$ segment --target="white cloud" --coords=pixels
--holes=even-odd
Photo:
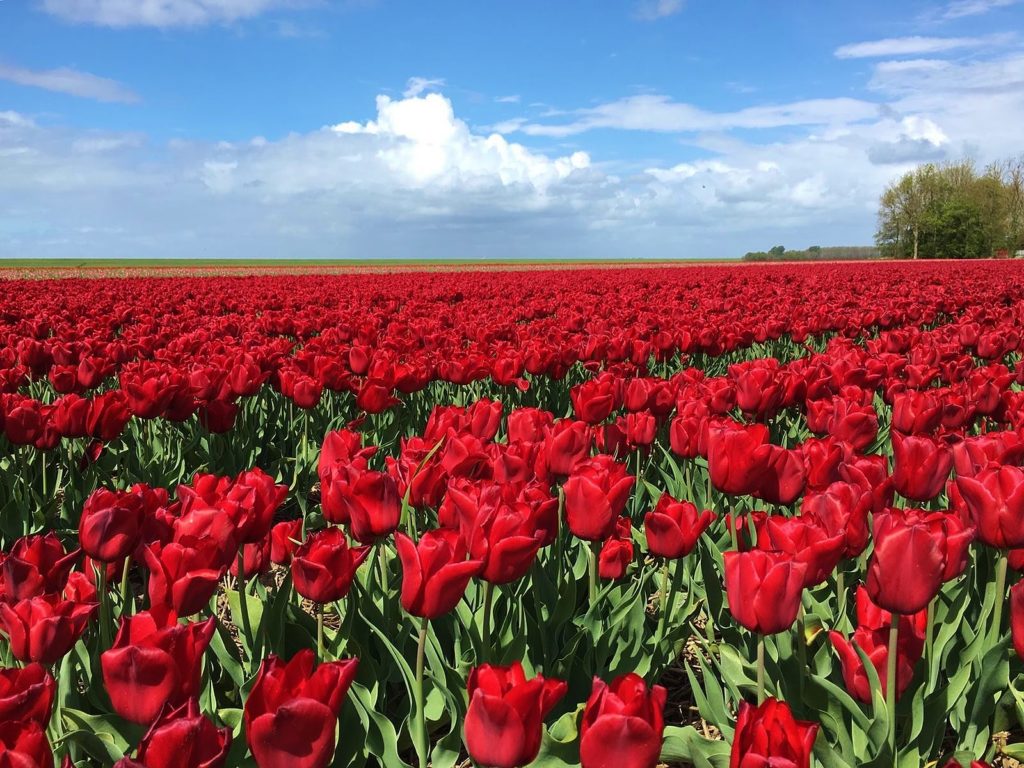
[[[18,84],[105,102],[135,103],[139,101],[138,95],[124,85],[114,80],[69,68],[62,68],[47,70],[33,70],[0,63],[0,79]]]
[[[595,129],[612,129],[665,132],[685,132],[775,128],[789,126],[807,126],[854,122],[878,116],[878,104],[850,98],[815,99],[783,104],[755,106],[732,112],[711,112],[687,103],[674,101],[663,95],[644,94],[626,98],[571,113],[576,119],[566,123],[523,123],[517,128],[530,136],[564,137]]]
[[[835,50],[834,55],[838,58],[877,58],[893,56],[916,55],[943,52],[959,49],[980,47],[994,42],[993,37],[937,37],[909,36],[898,38],[891,38],[844,45]]]
[[[945,20],[952,20],[972,16],[983,15],[995,9],[1015,5],[1019,0],[955,0],[949,3],[941,14],[941,18]]]
[[[417,97],[427,90],[433,90],[441,88],[447,84],[444,78],[437,78],[411,77],[407,82],[407,85],[403,95],[407,98]]]
[[[506,96],[495,97],[495,103],[516,104],[520,102],[521,98],[519,95],[508,95]]]
[[[69,22],[90,24],[117,28],[137,26],[154,27],[179,27],[198,26],[216,23],[229,23],[251,18],[272,10],[304,4],[295,0],[42,0],[42,7],[48,13]]]
[[[652,21],[671,16],[677,14],[683,10],[685,4],[685,0],[641,0],[636,9],[636,17],[642,20]]]

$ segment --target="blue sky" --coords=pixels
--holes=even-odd
[[[1024,109],[1024,5],[1011,0],[846,3],[685,0],[573,0],[470,3],[452,0],[0,0],[0,256],[128,257],[132,256],[430,258],[728,257],[767,247],[871,243],[878,194],[888,181],[919,162],[972,156],[981,164],[1024,151],[1019,138]]]

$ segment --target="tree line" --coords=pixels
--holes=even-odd
[[[823,261],[866,260],[879,258],[880,253],[878,248],[870,246],[837,246],[825,247],[814,245],[802,250],[790,250],[781,245],[777,245],[766,251],[747,252],[743,257],[743,261]]]
[[[1024,155],[1017,158],[991,164],[980,171],[971,159],[936,164],[930,162],[905,174],[886,188],[880,199],[876,243],[886,258],[983,258],[1013,254],[1024,248]]]

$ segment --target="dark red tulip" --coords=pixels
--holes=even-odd
[[[815,520],[818,524],[829,536],[838,535],[842,536],[844,542],[842,556],[846,558],[857,557],[863,552],[869,542],[868,516],[872,501],[870,492],[865,491],[856,484],[840,481],[831,484],[821,491],[807,492],[801,504],[801,516]]]
[[[593,442],[593,430],[585,422],[563,419],[553,423],[545,432],[544,446],[548,472],[554,476],[565,477],[571,474],[577,466],[589,456]]]
[[[476,493],[459,483],[452,483],[445,501],[450,500],[457,517],[454,522],[468,548],[469,557],[482,563],[480,578],[495,584],[505,584],[522,578],[530,568],[546,538],[546,526],[539,514],[544,510],[541,506],[518,500],[508,503],[502,496],[502,487],[491,483]]]
[[[929,501],[940,494],[952,469],[953,457],[949,446],[940,440],[927,436],[905,436],[898,432],[892,432],[893,464],[892,480],[896,491],[905,498],[915,501]]]
[[[615,534],[605,540],[600,551],[598,561],[598,574],[601,579],[610,580],[622,579],[626,574],[629,564],[633,561],[634,551],[630,520],[626,517],[620,517],[617,522]]]
[[[244,706],[244,724],[247,741],[259,768],[324,768],[330,761],[334,751],[337,720],[348,689],[356,673],[358,662],[354,659],[325,662],[314,668],[315,658],[312,650],[302,649],[287,663],[272,654],[264,660]]]
[[[271,562],[277,565],[285,566],[290,564],[295,551],[300,546],[303,521],[299,519],[284,521],[275,524],[271,530]]]
[[[534,443],[543,441],[545,436],[545,430],[553,424],[553,417],[551,413],[537,408],[525,407],[510,411],[507,420],[508,443],[517,442],[525,442]]]
[[[747,702],[741,702],[731,749],[730,768],[809,768],[814,743],[819,726],[814,723],[796,720],[787,704],[769,697],[757,708]]]
[[[395,531],[401,518],[402,502],[395,480],[386,473],[367,470],[337,468],[325,476],[322,486],[322,501],[324,516],[332,522],[349,524],[353,538],[365,544],[371,544]]]
[[[211,721],[201,714],[196,700],[191,700],[176,709],[168,709],[155,721],[138,746],[136,761],[146,768],[219,768],[225,764],[231,743],[231,733],[229,728],[217,728]]]
[[[972,477],[963,476],[956,479],[956,487],[976,528],[978,539],[989,546],[1001,549],[1024,547],[1024,471],[1020,467],[991,464]]]
[[[828,579],[842,558],[847,542],[842,534],[832,534],[811,517],[785,517],[777,515],[769,515],[758,529],[757,548],[769,551],[787,552],[796,562],[806,565],[804,588],[810,588],[822,583]]]
[[[14,721],[26,723],[35,723],[45,728],[50,719],[56,688],[54,679],[43,665],[36,663],[31,663],[22,668],[0,669],[0,723]]]
[[[264,574],[270,570],[270,537],[269,533],[265,538],[257,542],[243,545],[240,549],[244,577],[246,581],[256,576]],[[240,573],[238,558],[234,557],[231,561],[228,572],[233,578],[239,578]]]
[[[578,464],[564,486],[566,522],[572,533],[579,538],[592,541],[604,540],[614,532],[617,519],[622,513],[628,500],[635,478],[629,474],[625,465],[617,462],[612,456],[600,455]]]
[[[766,426],[762,424],[744,426],[728,421],[720,421],[709,424],[707,442],[708,462],[711,482],[716,489],[727,494],[742,495],[754,492],[760,485],[765,468],[762,447],[768,444],[769,434]]]
[[[874,517],[874,548],[867,572],[866,585],[872,601],[888,611],[904,614],[913,614],[925,608],[940,589],[946,569],[947,550],[945,525],[942,520],[916,510],[902,510],[892,509]],[[914,563],[914,568],[908,568],[906,563]]]
[[[199,693],[201,659],[215,630],[213,617],[201,623],[179,624],[172,612],[145,611],[123,619],[112,647],[101,654],[100,658],[105,687],[115,711],[126,720],[142,724],[151,724],[165,706],[180,706]]]
[[[345,429],[329,432],[324,438],[318,462],[318,472],[321,478],[328,469],[335,466],[352,466],[357,469],[365,470],[369,459],[376,453],[377,448],[373,446],[363,448],[362,443],[362,437],[360,433]]]
[[[206,608],[217,589],[225,570],[217,543],[210,539],[197,539],[190,547],[174,542],[163,545],[157,544],[143,548],[144,563],[149,570],[148,591],[151,606],[158,606],[174,612],[179,616],[190,616]]]
[[[591,425],[595,425],[606,419],[617,406],[617,392],[619,388],[619,383],[612,375],[603,375],[577,385],[570,390],[570,398],[572,402],[574,411],[579,419]]]
[[[666,689],[658,685],[648,687],[642,678],[632,672],[615,678],[610,685],[597,678],[594,679],[592,692],[584,709],[580,730],[580,757],[582,768],[654,768],[660,756],[664,729],[663,713],[667,697]]]
[[[340,600],[348,594],[356,570],[370,552],[370,547],[349,548],[344,531],[336,527],[330,527],[309,535],[305,542],[296,550],[291,564],[293,584],[298,594],[316,603],[324,604]]]
[[[795,621],[800,607],[803,586],[806,581],[807,565],[782,552],[753,550],[746,552],[724,552],[725,582],[730,611],[737,622],[750,631],[766,635],[788,630]]]
[[[80,549],[67,553],[63,545],[52,531],[44,535],[32,535],[18,539],[7,554],[0,553],[0,601],[13,602],[50,593],[60,593],[67,581],[69,572],[80,555]]]
[[[36,662],[47,665],[54,664],[69,652],[84,632],[97,609],[97,604],[80,604],[64,600],[55,594],[23,600],[13,604],[0,603],[0,625],[9,639],[11,652],[14,657],[23,662]]]
[[[654,555],[672,559],[677,559],[688,555],[694,548],[701,535],[715,519],[714,513],[708,510],[700,511],[692,502],[676,500],[667,493],[663,493],[654,509],[646,514],[643,522],[649,551]]]
[[[469,702],[464,728],[466,748],[475,763],[494,768],[517,768],[535,761],[539,751],[545,718],[566,693],[567,685],[563,682],[538,675],[528,680],[520,662],[516,661],[509,668],[485,664],[471,669],[467,683]]]
[[[141,538],[145,509],[140,495],[129,491],[116,491],[100,488],[93,492],[85,502],[79,524],[79,539],[83,551],[93,559],[106,563],[116,562],[133,553]]]
[[[404,609],[412,615],[432,619],[451,611],[462,597],[470,580],[481,571],[483,564],[480,560],[467,560],[467,546],[457,532],[448,529],[428,530],[416,544],[404,533],[396,533],[395,540],[403,571],[401,602]]]
[[[0,723],[0,768],[54,768],[53,752],[46,735],[45,728],[36,722],[26,722],[13,721]]]

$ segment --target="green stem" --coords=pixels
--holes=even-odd
[[[108,590],[107,563],[99,563],[100,621],[100,628],[101,642],[104,649],[110,648],[112,642],[111,637],[111,616]]]
[[[317,633],[317,658],[319,663],[323,663],[326,659],[324,653],[324,606],[318,603],[316,607]]]
[[[251,619],[250,619],[247,601],[247,596],[244,561],[244,545],[239,550],[237,564],[237,587],[239,602],[239,606],[242,622],[242,627],[245,640],[245,650],[250,662],[252,661],[251,643],[252,639]]]
[[[896,746],[896,702],[897,682],[896,678],[898,651],[898,639],[900,614],[893,612],[891,616],[891,622],[887,655],[887,669],[885,698],[889,722],[888,740],[895,766],[897,757]]]
[[[1002,613],[1005,601],[1005,587],[1007,575],[1007,566],[1008,560],[1007,556],[1003,551],[999,551],[997,555],[996,572],[996,599],[993,618],[993,632],[994,636],[993,641],[997,641],[1001,636]]]
[[[121,608],[122,616],[130,615],[131,611],[128,606],[128,587],[129,573],[131,562],[131,557],[130,555],[125,558],[120,583]]]
[[[932,660],[933,646],[935,604],[937,597],[928,602],[926,618],[925,639],[925,657],[928,661],[930,666]]]
[[[426,729],[425,704],[423,687],[425,648],[428,631],[428,618],[423,618],[420,626],[416,661],[414,694],[415,698],[417,720],[419,727],[418,742],[416,749],[419,760],[419,768],[427,768],[429,742]]]
[[[672,576],[671,583],[667,596],[663,601],[663,608],[658,630],[656,645],[657,648],[664,640],[668,630],[669,620],[674,609],[676,596],[681,587],[685,570],[683,561],[675,561],[675,570]],[[668,579],[670,561],[666,560],[663,578]]]
[[[759,633],[757,647],[757,665],[756,670],[757,692],[757,701],[759,706],[764,702],[765,698],[765,636]]]
[[[840,628],[845,625],[845,617],[847,599],[845,581],[845,573],[839,568],[836,575],[837,612],[836,617],[836,625]]]
[[[490,633],[490,629],[494,584],[489,581],[485,581],[484,586],[484,597],[482,638],[483,646],[482,661],[488,664],[491,660],[492,652],[492,646]]]
[[[589,582],[589,602],[591,606],[595,603],[597,598],[598,554],[598,550],[599,542],[592,541],[588,550],[589,559],[588,560]]]
[[[730,510],[730,512],[728,524],[732,548],[733,551],[739,551],[738,540],[736,514],[736,510],[733,506]]]

